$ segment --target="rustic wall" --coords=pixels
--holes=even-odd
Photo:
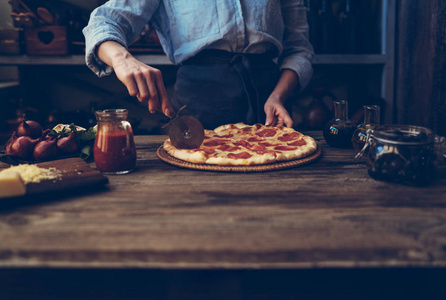
[[[397,36],[397,56],[396,60],[397,75],[396,85],[397,118],[400,123],[419,125],[431,128],[441,135],[446,135],[446,2],[442,0],[423,1],[411,0],[401,0],[399,6]]]
[[[0,29],[5,28],[11,28],[13,27],[12,22],[12,20],[10,16],[11,10],[11,8],[7,1],[0,1]],[[16,67],[9,67],[1,66],[0,69],[0,83],[6,81],[13,81],[17,80],[18,76]]]

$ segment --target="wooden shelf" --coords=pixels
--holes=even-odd
[[[360,55],[350,54],[346,55],[340,54],[327,54],[325,55],[315,55],[313,59],[312,63],[316,65],[321,65],[325,64],[329,65],[338,64],[353,64],[357,65],[368,64],[385,64],[387,61],[387,56],[379,54],[358,54]]]
[[[77,55],[49,56],[39,56],[17,55],[7,55],[0,56],[0,65],[13,65],[17,66],[30,65],[85,65],[85,56],[81,54]],[[158,54],[154,55],[145,54],[143,55],[135,55],[135,57],[143,61],[148,64],[157,65],[171,65],[172,63],[168,60],[167,56]]]
[[[85,60],[84,55],[49,56],[39,56],[17,55],[4,55],[0,57],[0,65],[13,65],[17,66],[28,65],[85,65]],[[339,54],[333,55],[327,54],[329,55],[315,55],[312,63],[316,65],[331,64],[355,64],[359,65],[366,64],[384,64],[388,61],[386,55],[375,54],[357,55],[345,55]],[[135,56],[136,58],[150,65],[172,65],[172,64],[165,55],[159,54],[140,54]]]
[[[0,82],[0,90],[5,89],[11,88],[18,87],[20,83],[17,81],[8,81],[4,82]]]

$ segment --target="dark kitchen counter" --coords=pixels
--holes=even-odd
[[[118,299],[122,288],[139,300],[128,285],[143,286],[163,299],[175,297],[172,291],[198,296],[202,290],[232,292],[230,298],[261,295],[307,296],[324,294],[355,297],[369,291],[371,296],[400,295],[399,286],[419,296],[426,295],[426,288],[435,291],[436,279],[444,278],[446,267],[446,173],[444,162],[439,168],[440,177],[429,187],[414,187],[374,180],[368,176],[364,159],[354,160],[354,150],[329,148],[325,143],[320,132],[310,132],[322,149],[322,156],[311,164],[284,170],[259,173],[238,173],[202,171],[179,168],[165,163],[157,157],[156,151],[166,136],[137,136],[137,168],[130,175],[108,176],[109,182],[104,188],[66,193],[44,194],[16,202],[8,201],[0,204],[0,279],[13,287],[4,289],[6,294],[17,295],[24,291],[15,280],[20,280],[38,295],[48,290],[39,285],[43,278],[59,281],[85,278],[77,284],[111,288]],[[79,289],[67,283],[60,286],[79,293]],[[100,294],[85,293],[80,298],[98,298]],[[191,292],[192,285],[203,288]],[[148,289],[146,278],[154,284]],[[47,288],[57,294],[58,288]],[[127,283],[127,287],[120,286],[119,282]]]

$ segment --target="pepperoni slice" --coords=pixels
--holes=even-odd
[[[273,149],[275,150],[282,151],[290,151],[298,149],[296,148],[298,147],[290,146],[277,146]]]
[[[217,146],[221,144],[216,140],[211,140],[209,141],[203,142],[203,145],[206,146],[210,147],[215,146]]]
[[[212,154],[216,152],[215,151],[213,148],[200,148],[200,150],[201,150],[208,154]]]
[[[246,159],[252,157],[252,155],[246,152],[242,152],[238,153],[230,153],[226,156],[228,156],[228,158],[239,159]]]
[[[289,143],[287,143],[287,145],[292,146],[301,146],[306,145],[306,141],[303,139],[302,139]]]
[[[256,142],[261,140],[256,137],[251,137],[246,140],[249,142]]]
[[[234,152],[235,151],[240,149],[240,147],[228,145],[229,144],[224,144],[218,147],[218,149],[222,151]]]
[[[283,141],[281,142],[286,142],[294,140],[299,138],[300,136],[301,135],[297,132],[294,132],[290,134],[287,133],[279,137],[278,136],[278,140]]]
[[[239,148],[241,147],[234,146],[227,149],[228,152],[233,152],[241,149]]]
[[[266,146],[262,145],[258,144],[260,145],[254,145],[249,148],[250,150],[255,151],[262,151],[266,148],[264,147]]]
[[[227,142],[227,140],[223,140],[213,139],[215,140],[211,140],[209,141],[203,142],[203,145],[208,147],[212,147],[221,145]]]
[[[269,146],[273,146],[275,145],[267,142],[259,142],[259,144],[267,147]]]
[[[241,141],[237,141],[233,143],[238,146],[242,146],[247,148],[252,147],[250,146],[252,145],[247,142],[243,140],[239,140]]]
[[[264,130],[257,132],[256,133],[257,136],[262,137],[271,137],[275,135],[276,134],[276,130],[274,129],[264,129]]]
[[[231,146],[227,144],[224,144],[220,146],[219,145],[218,149],[223,151],[227,151]]]
[[[229,138],[233,137],[233,134],[229,133],[229,134],[218,136],[221,138]]]

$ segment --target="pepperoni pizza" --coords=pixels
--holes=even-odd
[[[314,139],[290,128],[284,127],[269,127],[261,124],[249,125],[241,123],[220,126],[213,130],[205,130],[205,136],[202,145],[195,149],[179,149],[174,146],[168,138],[164,143],[163,147],[166,152],[174,157],[191,163],[217,165],[260,165],[278,162],[293,160],[305,157],[315,152],[318,147]]]

